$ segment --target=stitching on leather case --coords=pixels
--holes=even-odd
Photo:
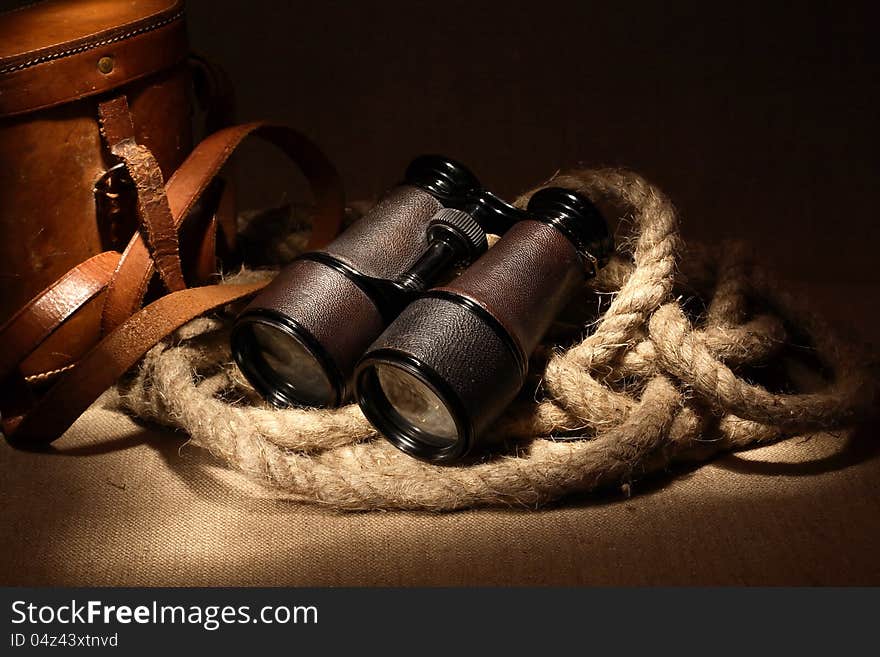
[[[0,74],[8,73],[24,69],[32,66],[97,48],[114,43],[148,32],[161,28],[183,17],[185,11],[181,11],[159,22],[136,29],[114,37],[94,42],[84,44],[75,48],[59,52],[47,54],[25,62],[0,69]]]

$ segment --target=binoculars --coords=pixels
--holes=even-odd
[[[233,325],[231,340],[235,362],[257,391],[276,406],[336,407],[354,396],[368,420],[392,443],[412,456],[435,462],[453,462],[469,453],[487,438],[489,426],[515,398],[525,382],[530,354],[573,293],[607,263],[614,245],[604,218],[588,198],[563,188],[545,188],[534,194],[525,210],[515,208],[483,188],[464,165],[441,156],[427,155],[415,159],[406,170],[404,181],[323,250],[304,253],[287,266],[244,310]],[[461,275],[440,286],[458,264],[467,266]],[[487,233],[503,236],[488,250]]]

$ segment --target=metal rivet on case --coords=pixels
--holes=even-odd
[[[113,71],[114,65],[114,61],[112,57],[108,56],[104,56],[99,59],[97,63],[97,67],[100,72],[104,74],[108,74]]]

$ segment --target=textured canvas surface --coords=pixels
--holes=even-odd
[[[2,584],[139,585],[390,585],[423,584],[696,584],[716,583],[880,584],[880,499],[877,488],[880,459],[865,446],[825,435],[727,457],[693,471],[641,484],[631,500],[611,493],[539,512],[524,510],[483,510],[440,515],[401,513],[340,514],[280,500],[215,465],[196,448],[181,448],[181,437],[146,430],[111,412],[93,409],[65,438],[66,454],[22,454],[3,446]]]

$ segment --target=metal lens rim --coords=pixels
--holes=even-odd
[[[388,441],[406,453],[417,458],[437,463],[456,461],[469,452],[472,446],[474,431],[463,405],[454,391],[436,372],[426,364],[409,354],[391,349],[381,349],[366,355],[358,366],[355,376],[355,394],[362,411],[367,418]],[[440,437],[428,438],[433,435],[407,421],[389,401],[379,382],[376,365],[384,365],[396,368],[412,376],[429,388],[443,404],[454,420],[458,435],[455,442],[446,446],[439,446],[430,442],[446,440]]]
[[[304,406],[313,407],[315,405],[296,397],[291,386],[266,365],[261,355],[255,353],[255,342],[251,328],[255,324],[263,324],[286,334],[305,348],[321,367],[334,392],[334,398],[325,406],[338,406],[346,395],[345,382],[329,355],[319,342],[296,322],[285,315],[266,309],[256,309],[240,316],[233,327],[231,338],[231,346],[235,362],[248,380],[266,400],[277,407]]]

